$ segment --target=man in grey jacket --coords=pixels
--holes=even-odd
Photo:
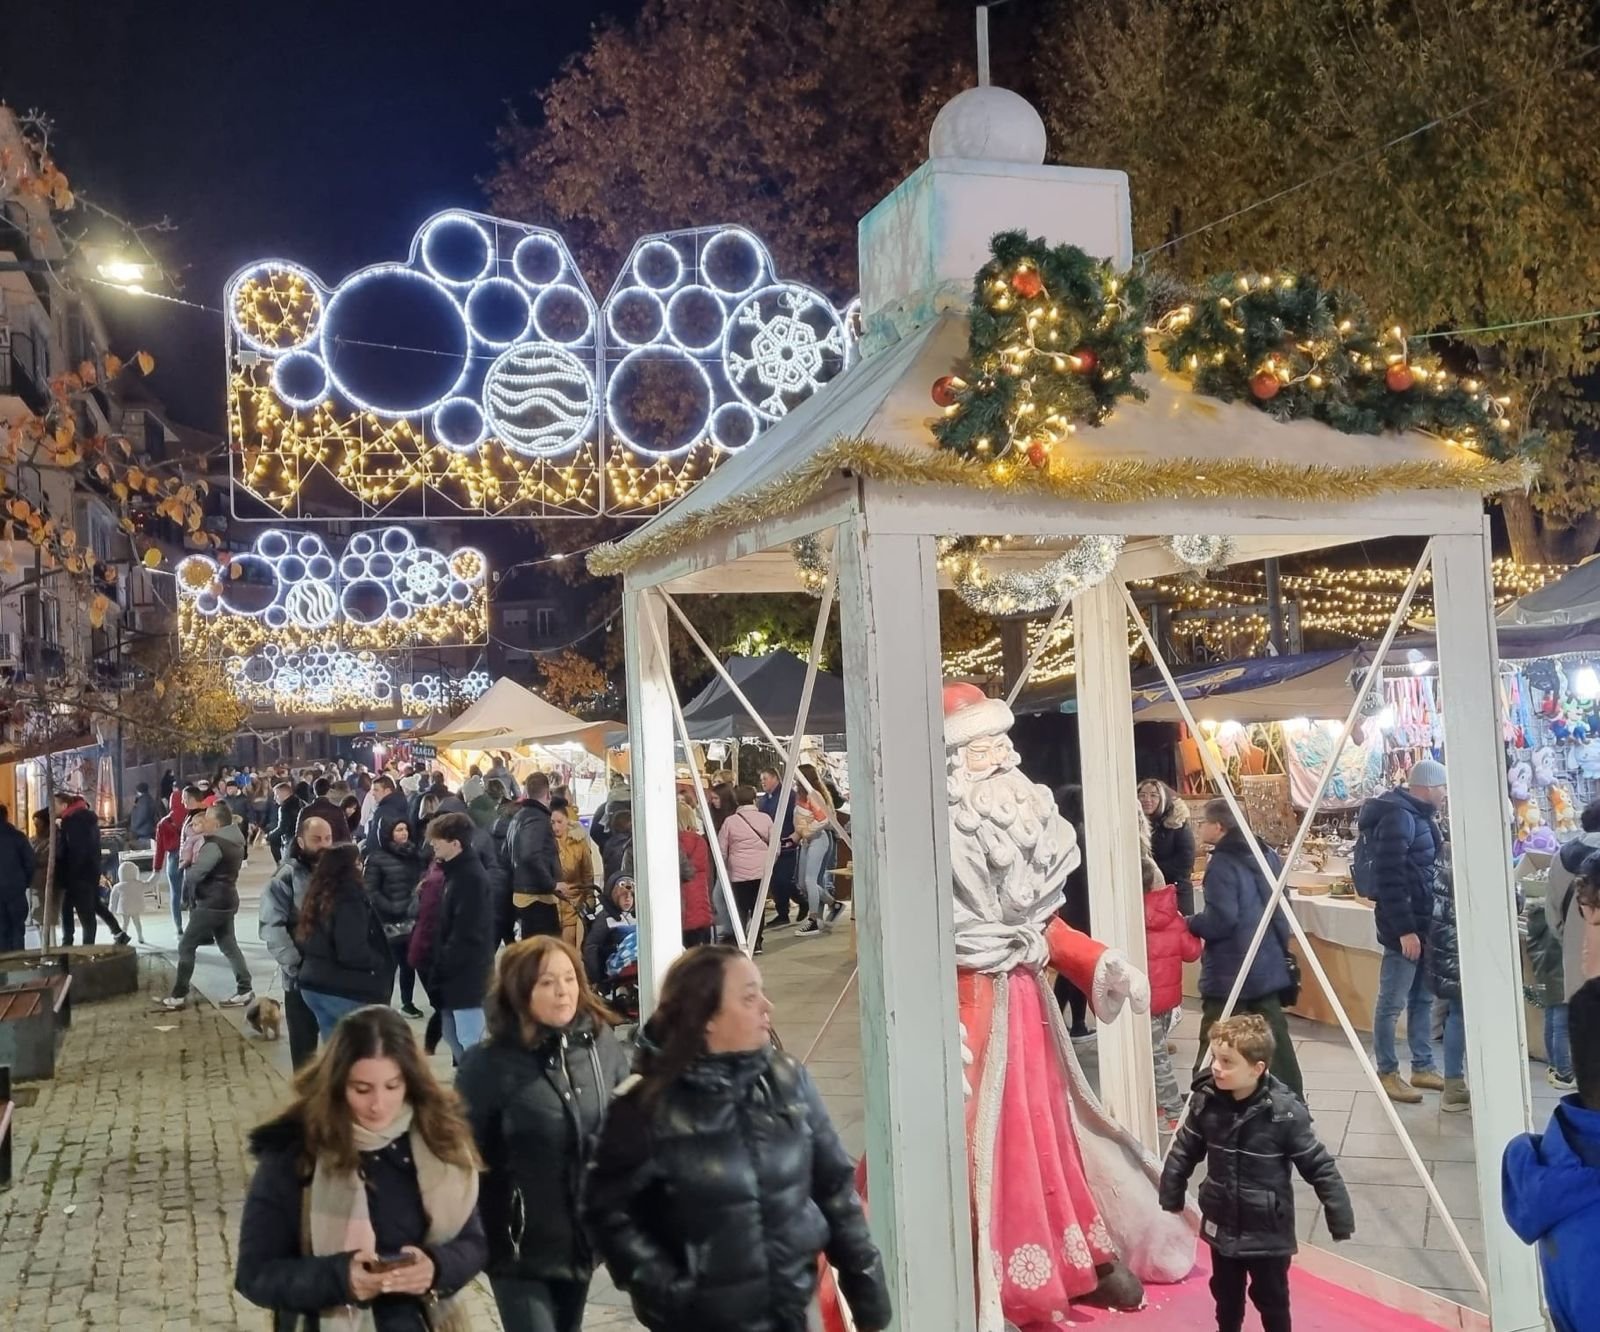
[[[229,806],[219,800],[198,814],[201,843],[183,876],[183,901],[190,914],[178,947],[178,968],[172,994],[158,1002],[163,1009],[174,1010],[185,1007],[198,946],[214,942],[233,967],[237,993],[221,1001],[223,1006],[245,1006],[255,1000],[250,970],[235,938],[234,923],[239,906],[237,878],[246,850],[244,834]]]
[[[332,831],[326,820],[313,816],[300,820],[293,844],[259,899],[258,934],[278,965],[284,989],[284,1011],[293,1068],[298,1069],[315,1057],[318,1041],[318,1024],[297,988],[301,956],[294,931],[316,861],[332,843]]]

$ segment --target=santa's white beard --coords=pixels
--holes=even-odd
[[[1064,880],[1078,864],[1080,858],[1072,826],[1060,816],[1049,788],[1033,783],[1011,763],[983,774],[973,774],[958,764],[949,770],[947,788],[950,803],[952,860],[959,917],[962,908],[979,920],[1039,926],[1062,904]]]

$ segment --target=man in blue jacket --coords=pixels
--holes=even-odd
[[[1422,958],[1432,916],[1435,870],[1444,841],[1437,814],[1445,803],[1447,774],[1444,765],[1427,758],[1413,766],[1406,786],[1367,801],[1360,810],[1354,872],[1357,889],[1374,900],[1376,932],[1384,951],[1373,1018],[1373,1059],[1386,1094],[1396,1103],[1421,1103],[1421,1089],[1442,1090],[1445,1082],[1435,1065],[1431,1038],[1433,999]],[[1402,1011],[1406,1013],[1411,1064],[1409,1083],[1400,1073],[1395,1041],[1397,1020]]]
[[[1507,1223],[1526,1243],[1537,1244],[1549,1312],[1555,1332],[1581,1332],[1592,1325],[1594,1255],[1600,1248],[1600,981],[1588,981],[1571,997],[1569,1017],[1572,1054],[1578,1091],[1561,1099],[1544,1134],[1520,1134],[1507,1145],[1502,1163],[1502,1206]],[[1580,1315],[1585,1306],[1592,1314]]]

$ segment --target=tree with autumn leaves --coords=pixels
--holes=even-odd
[[[83,608],[90,626],[99,629],[113,609],[119,584],[134,560],[153,568],[163,561],[161,547],[141,534],[141,523],[150,516],[169,520],[197,543],[215,543],[219,538],[202,530],[206,482],[183,475],[178,464],[143,459],[132,441],[107,427],[119,386],[154,373],[154,358],[140,351],[127,363],[109,352],[66,369],[59,364],[60,327],[51,330],[57,360],[40,401],[8,396],[9,410],[0,411],[0,600],[31,592],[54,592],[61,604]],[[77,214],[86,206],[50,153],[49,122],[35,113],[21,118],[0,106],[0,252],[0,276],[26,274],[20,296],[44,295],[43,307],[56,321],[86,300],[79,287],[80,249],[89,224]],[[119,712],[115,691],[82,669],[46,681],[41,670],[28,688],[10,687],[0,704],[44,717]],[[80,535],[76,522],[79,500],[91,496],[112,515],[126,541],[126,558],[101,558]],[[110,227],[137,241],[136,230],[94,205],[98,234]]]
[[[1517,383],[1517,409],[1542,441],[1540,484],[1501,502],[1515,557],[1528,562],[1575,560],[1600,547],[1600,341],[1592,313],[1600,283],[1600,146],[1590,125],[1600,89],[1599,29],[1582,0],[1061,0],[1026,14],[999,11],[995,40],[996,79],[1032,97],[1047,117],[1052,160],[1130,172],[1136,246],[1154,267],[1190,280],[1227,270],[1301,270],[1360,296],[1375,317],[1439,339],[1447,361]],[[655,230],[720,221],[746,223],[769,242],[786,270],[843,298],[855,294],[855,222],[924,158],[927,130],[940,103],[971,80],[971,10],[930,0],[649,0],[633,24],[607,23],[542,95],[540,119],[507,125],[489,193],[495,208],[564,229],[592,277],[607,282],[634,236]]]

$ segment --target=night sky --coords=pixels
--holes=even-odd
[[[251,258],[284,257],[302,262],[330,284],[357,266],[403,256],[418,222],[441,207],[483,205],[481,181],[495,164],[490,139],[512,104],[524,112],[601,17],[635,12],[638,0],[474,0],[470,3],[406,0],[297,0],[237,5],[208,0],[150,0],[136,5],[97,0],[4,0],[0,24],[0,98],[22,112],[38,106],[57,122],[56,158],[75,186],[136,223],[170,216],[179,230],[152,239],[164,263],[179,273],[186,298],[217,307],[226,277]],[[106,291],[101,301],[121,353],[147,347],[159,358],[153,386],[177,420],[221,433],[223,419],[223,349],[220,316]]]

